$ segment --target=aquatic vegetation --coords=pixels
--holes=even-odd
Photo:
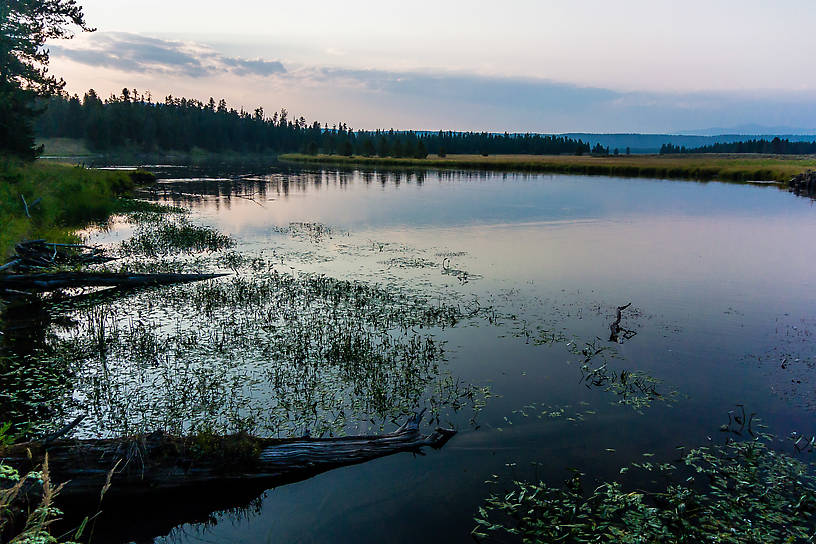
[[[570,404],[562,405],[553,405],[545,403],[531,403],[526,405],[519,409],[512,411],[512,415],[503,419],[509,425],[513,425],[516,418],[533,418],[551,420],[562,420],[577,424],[584,421],[588,418],[597,415],[597,411],[589,408],[590,404],[582,400],[576,407]]]
[[[177,206],[163,204],[146,200],[136,198],[130,199],[119,199],[116,210],[116,216],[124,218],[128,223],[135,224],[139,224],[151,221],[161,221],[164,214],[182,215],[186,215],[190,213],[189,209]]]
[[[662,482],[653,490],[632,488],[616,481],[605,482],[587,491],[584,486],[585,474],[575,472],[561,487],[553,487],[543,482],[513,482],[509,490],[491,494],[479,509],[472,535],[484,540],[516,541],[528,543],[563,542],[621,542],[625,543],[658,542],[784,543],[811,542],[816,538],[816,483],[811,466],[788,455],[774,451],[763,439],[745,442],[730,441],[722,446],[706,446],[690,450],[676,463],[639,462],[621,469],[621,474],[641,471],[643,478]]]
[[[816,329],[816,319],[809,317],[795,318],[786,314],[776,318],[775,328],[767,333],[769,348],[760,354],[747,354],[744,360],[756,365],[766,373],[766,379],[772,393],[812,411],[816,409],[816,395],[812,386],[816,369],[816,344],[813,340]]]
[[[464,285],[471,280],[480,279],[483,277],[477,274],[473,274],[465,270],[458,269],[451,266],[451,259],[447,257],[443,260],[442,267],[442,274],[448,276],[452,276],[459,280],[460,284]]]
[[[576,346],[572,352],[584,357],[580,367],[581,381],[587,388],[599,388],[618,396],[617,404],[628,405],[637,410],[651,406],[652,401],[659,400],[665,403],[670,403],[676,399],[678,394],[675,390],[664,394],[660,393],[656,388],[663,382],[641,371],[614,370],[609,367],[608,354],[612,353],[610,346],[599,346],[596,340],[586,344],[579,352]],[[595,360],[600,356],[600,361]]]
[[[81,431],[109,436],[159,429],[187,435],[202,425],[214,425],[221,433],[242,430],[283,436],[300,434],[308,428],[314,436],[344,434],[363,421],[379,429],[423,406],[431,408],[435,418],[445,419],[447,410],[480,409],[486,391],[453,379],[440,365],[445,359],[444,343],[433,334],[467,318],[473,310],[434,302],[390,288],[314,275],[281,274],[275,270],[164,290],[162,300],[155,300],[148,292],[128,297],[126,312],[121,302],[104,303],[68,313],[79,324],[50,342],[50,358],[70,363],[75,402],[88,408],[94,416]]]
[[[125,255],[156,256],[184,252],[199,251],[215,251],[231,247],[235,244],[234,240],[213,228],[195,224],[184,217],[171,217],[164,215],[159,215],[160,220],[140,223],[132,237],[119,245],[119,252]]]
[[[295,238],[306,239],[315,242],[319,242],[327,238],[332,238],[335,233],[334,229],[321,223],[315,222],[290,222],[288,226],[280,227],[273,227],[273,230],[278,233],[287,234]],[[344,235],[349,233],[340,233]]]
[[[390,267],[403,268],[436,268],[440,263],[419,257],[396,257],[379,263]]]
[[[3,435],[14,441],[25,438],[32,438],[41,436],[56,426],[55,421],[67,410],[71,409],[71,383],[65,379],[71,365],[65,361],[55,360],[38,349],[33,354],[19,356],[7,355],[0,356],[0,412],[7,421],[4,425],[10,425]]]

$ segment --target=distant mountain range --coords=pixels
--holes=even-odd
[[[592,146],[599,144],[612,150],[617,148],[621,153],[625,153],[626,147],[630,148],[631,153],[657,153],[663,144],[670,143],[677,146],[696,147],[718,143],[725,143],[755,139],[766,139],[770,140],[776,137],[793,141],[804,141],[811,142],[816,141],[816,133],[808,134],[806,130],[798,131],[775,131],[771,130],[760,132],[741,131],[728,133],[725,129],[714,129],[701,130],[696,132],[713,132],[714,134],[606,134],[580,133],[566,133],[561,135],[576,139],[580,139]],[[763,129],[774,128],[787,128],[785,127],[758,127]]]
[[[681,134],[689,135],[712,136],[737,134],[742,135],[762,136],[765,135],[816,135],[816,129],[810,129],[785,126],[769,126],[754,124],[744,124],[728,128],[719,127],[684,131],[680,131]]]

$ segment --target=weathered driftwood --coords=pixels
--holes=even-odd
[[[15,247],[16,256],[0,268],[0,270],[13,269],[20,271],[41,268],[51,268],[68,265],[69,266],[106,263],[115,259],[104,254],[104,250],[100,248],[78,244],[67,244],[51,243],[44,240],[32,240],[19,243]]]
[[[632,303],[631,302],[623,306],[617,307],[617,312],[615,321],[610,324],[610,336],[609,341],[618,343],[623,340],[629,340],[637,334],[636,331],[626,329],[621,326],[622,315],[622,311],[630,307]]]
[[[34,292],[44,292],[67,288],[90,287],[134,287],[183,283],[199,281],[225,276],[227,274],[192,274],[164,273],[150,274],[95,272],[59,272],[57,273],[18,274],[0,275],[0,291],[7,291],[12,290]]]
[[[360,463],[401,452],[421,453],[423,447],[440,448],[455,434],[453,430],[438,428],[427,436],[420,435],[418,415],[391,434],[328,438],[265,439],[244,435],[217,437],[174,438],[159,432],[122,440],[66,440],[20,444],[0,450],[4,462],[24,473],[41,465],[47,453],[52,481],[66,484],[60,494],[65,499],[81,500],[85,497],[97,497],[111,476],[109,494],[115,496],[137,495],[153,491],[171,491],[203,484],[219,484],[248,481],[267,482],[300,480],[331,469]]]

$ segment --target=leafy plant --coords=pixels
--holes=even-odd
[[[551,542],[686,543],[803,543],[816,541],[816,483],[810,466],[788,455],[773,451],[761,440],[746,442],[730,442],[723,446],[702,447],[689,451],[678,464],[645,462],[622,468],[621,474],[633,468],[664,477],[665,487],[657,491],[627,490],[620,482],[605,482],[587,494],[583,490],[583,474],[576,472],[560,488],[552,487],[542,482],[513,482],[513,487],[508,493],[491,495],[479,509],[473,535],[480,539],[507,537],[526,543]]]

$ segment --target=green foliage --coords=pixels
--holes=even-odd
[[[77,241],[74,230],[95,222],[104,221],[108,216],[132,205],[119,197],[135,187],[134,172],[106,170],[93,170],[80,167],[57,164],[41,163],[26,164],[15,160],[0,160],[0,258],[9,255],[15,243],[25,239],[46,238],[50,241],[59,242]],[[151,174],[145,173],[138,176],[140,180],[153,179]],[[30,217],[26,216],[23,197],[28,204]]]
[[[0,481],[17,482],[21,479],[18,471],[11,466],[0,463]]]
[[[11,422],[6,422],[0,425],[0,447],[4,446],[8,446],[14,442],[14,438],[9,432],[12,426]]]
[[[531,543],[567,542],[622,543],[786,543],[813,542],[816,538],[816,484],[811,467],[785,454],[774,451],[760,440],[749,442],[731,442],[723,446],[702,447],[689,451],[678,466],[668,463],[634,463],[631,468],[644,471],[649,478],[660,476],[665,486],[657,491],[626,490],[620,482],[606,482],[587,493],[583,489],[583,474],[576,473],[561,487],[555,488],[543,483],[513,482],[513,488],[507,493],[491,495],[479,509],[473,534],[480,539],[499,538]],[[630,467],[623,467],[621,474],[629,471]]]
[[[62,516],[63,512],[54,506],[54,501],[62,486],[56,488],[51,484],[47,459],[41,471],[31,471],[22,479],[16,470],[0,463],[0,537],[10,544],[77,544],[73,542],[58,539],[51,535],[49,528],[52,523]],[[41,491],[39,502],[27,505],[32,509],[24,513],[21,509],[22,503],[17,500],[25,485],[36,484]],[[74,537],[78,539],[81,535],[81,528]]]

